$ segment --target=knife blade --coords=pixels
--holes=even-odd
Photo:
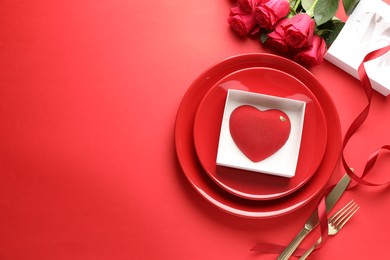
[[[298,246],[303,240],[319,223],[318,210],[315,210],[309,218],[302,229],[297,235],[284,250],[281,254],[277,259],[280,260],[286,260],[291,256]],[[326,209],[327,214],[333,207],[339,199],[349,184],[351,179],[347,173],[342,177],[342,178],[336,185],[325,199]]]

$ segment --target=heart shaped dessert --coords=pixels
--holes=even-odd
[[[251,161],[256,162],[262,161],[277,152],[287,141],[290,135],[291,125],[289,117],[282,110],[272,109],[262,111],[252,106],[244,105],[236,108],[231,114],[229,122],[230,133],[235,143],[238,147]]]

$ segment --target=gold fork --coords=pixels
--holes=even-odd
[[[360,207],[358,205],[354,200],[352,200],[328,219],[328,235],[336,235],[347,222],[356,212]],[[321,243],[322,239],[321,236],[314,245],[298,259],[303,260],[307,258],[317,246]]]

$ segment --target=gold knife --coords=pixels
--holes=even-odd
[[[309,233],[319,224],[318,212],[316,209],[305,224],[303,228],[297,235],[284,250],[281,254],[277,259],[280,260],[286,260],[291,256],[298,246]],[[349,184],[351,180],[347,172],[332,190],[326,198],[325,201],[327,214],[330,211],[339,199]]]

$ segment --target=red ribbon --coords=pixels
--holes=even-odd
[[[376,150],[369,156],[364,169],[360,177],[356,175],[346,161],[344,154],[346,146],[353,135],[365,121],[368,116],[370,109],[373,90],[368,76],[364,67],[364,63],[379,57],[390,51],[390,45],[373,51],[367,54],[364,58],[358,69],[358,75],[362,85],[363,85],[368,102],[367,104],[360,114],[354,120],[346,132],[342,146],[342,163],[344,168],[351,178],[359,184],[370,186],[380,186],[390,184],[390,181],[382,183],[372,183],[364,179],[370,173],[376,162],[381,151],[384,150],[390,151],[390,145],[384,145]],[[325,243],[328,237],[328,219],[326,211],[325,200],[326,195],[329,193],[334,186],[327,188],[319,203],[318,208],[319,223],[321,231],[322,241],[317,247],[316,250],[320,249]],[[268,253],[280,254],[285,247],[278,245],[273,245],[261,243],[258,243],[250,250],[259,252]],[[299,248],[292,254],[295,256],[301,256],[306,250]]]
[[[390,180],[384,183],[374,183],[367,181],[364,179],[372,169],[376,162],[378,158],[379,154],[382,150],[386,150],[390,151],[390,145],[385,145],[377,149],[370,155],[368,159],[365,167],[360,177],[353,172],[346,161],[344,154],[345,147],[350,139],[360,126],[363,124],[367,117],[370,109],[373,90],[369,79],[365,70],[364,63],[379,57],[386,53],[390,50],[390,45],[373,51],[367,54],[358,68],[358,72],[359,78],[364,88],[368,102],[366,106],[363,110],[352,123],[346,133],[343,144],[342,161],[344,168],[351,178],[360,184],[371,186],[380,186],[390,184]]]
[[[362,111],[352,123],[348,129],[344,138],[342,149],[342,162],[344,168],[351,178],[359,184],[370,186],[380,186],[390,184],[390,181],[382,183],[374,183],[367,181],[364,179],[373,168],[377,160],[379,155],[382,150],[386,150],[390,151],[390,145],[384,145],[373,152],[369,157],[364,168],[363,172],[360,177],[353,172],[352,168],[348,164],[345,159],[344,152],[349,140],[358,129],[365,121],[368,116],[371,104],[372,95],[373,91],[371,83],[364,66],[365,62],[375,59],[381,56],[390,51],[390,45],[373,51],[367,54],[360,65],[358,69],[358,75],[361,82],[364,88],[368,102],[366,106]],[[323,210],[324,205],[321,205],[324,201],[325,196],[324,195],[318,207],[320,222],[322,241],[316,249],[317,251],[325,243],[328,237],[327,215],[320,211],[320,209]]]

